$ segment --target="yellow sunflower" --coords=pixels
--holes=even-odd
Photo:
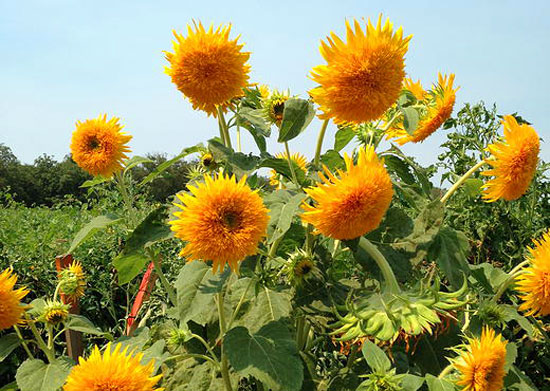
[[[455,74],[442,76],[439,72],[438,77],[438,83],[428,92],[423,91],[420,81],[413,83],[412,80],[405,83],[404,87],[413,93],[417,99],[425,101],[426,108],[420,118],[417,126],[412,135],[408,134],[404,127],[402,119],[385,132],[388,138],[395,138],[396,143],[403,145],[408,142],[418,143],[423,141],[441,127],[451,115],[456,99],[456,92],[459,88],[453,88]]]
[[[369,20],[366,26],[366,32],[363,31],[358,21],[354,19],[354,30],[346,20],[346,42],[344,42],[332,31],[326,42],[321,42],[320,52],[328,64],[314,67],[310,77],[320,85],[309,92],[322,111],[320,118],[325,119],[333,118],[336,123],[363,123],[378,118],[396,101],[400,94],[405,73],[405,56],[411,36],[404,38],[401,26],[394,34],[392,24],[388,19],[382,26],[382,15],[380,15],[376,27]]]
[[[501,335],[496,335],[494,330],[486,328],[482,332],[481,339],[473,338],[469,340],[469,344],[466,352],[464,352],[454,364],[455,368],[461,373],[461,378],[457,381],[457,385],[462,386],[464,391],[501,391],[503,388],[503,380],[505,373],[504,367],[506,360],[506,349],[507,341],[502,339]]]
[[[68,305],[56,300],[54,301],[48,300],[44,308],[43,313],[39,320],[41,320],[52,325],[56,325],[67,320],[69,315],[69,305]]]
[[[188,98],[194,109],[199,109],[216,116],[216,106],[226,107],[230,100],[243,94],[243,88],[248,86],[250,67],[247,63],[251,53],[242,51],[243,45],[238,43],[239,36],[233,40],[228,39],[232,25],[220,26],[214,31],[212,24],[207,31],[200,22],[194,24],[194,29],[188,25],[186,38],[174,31],[176,40],[173,44],[174,53],[165,52],[166,58],[170,64],[165,70],[179,90]]]
[[[275,124],[280,127],[283,117],[285,103],[290,97],[290,91],[285,91],[281,92],[277,90],[275,90],[266,97],[261,99],[263,117],[271,124]]]
[[[17,280],[17,275],[13,273],[12,269],[9,268],[0,273],[0,331],[7,329],[24,321],[22,317],[25,311],[25,307],[20,301],[30,292],[24,288],[14,289]]]
[[[88,359],[79,358],[79,364],[73,367],[63,388],[64,391],[162,391],[162,388],[154,388],[159,381],[162,375],[154,376],[154,364],[152,359],[147,365],[142,365],[143,354],[134,354],[128,351],[128,346],[121,352],[122,344],[117,344],[112,350],[110,342],[102,355],[97,345],[93,350]]]
[[[295,153],[291,155],[291,161],[295,163],[302,172],[307,172],[307,158],[300,153]],[[270,175],[270,184],[276,187],[280,187],[281,183],[280,182],[280,175],[275,170],[271,170]],[[279,153],[275,155],[276,158],[288,160],[288,155],[285,151],[284,153]]]
[[[70,147],[73,159],[80,167],[94,176],[99,175],[109,178],[117,171],[121,169],[123,160],[129,157],[125,154],[131,151],[126,145],[132,137],[122,132],[123,126],[119,124],[119,118],[113,116],[109,121],[105,114],[95,119],[89,119],[82,122],[76,121],[76,129],[73,133]]]
[[[80,262],[76,261],[60,272],[59,277],[60,291],[70,300],[74,300],[84,295],[84,291],[86,284],[85,279],[85,275],[83,271],[82,266]]]
[[[495,143],[488,146],[487,150],[491,153],[491,158],[484,160],[493,168],[481,173],[486,176],[494,176],[484,185],[483,198],[488,202],[493,202],[502,199],[509,201],[517,199],[526,192],[536,171],[540,146],[539,136],[533,128],[526,124],[518,124],[514,116],[506,115],[502,121],[504,129],[504,140]]]
[[[425,99],[427,93],[424,89],[422,85],[420,79],[415,82],[410,78],[405,78],[403,85],[403,88],[411,92],[419,102]]]
[[[389,175],[382,162],[378,158],[372,146],[359,149],[356,165],[351,158],[345,153],[346,172],[337,169],[339,179],[324,166],[325,175],[319,172],[322,182],[315,187],[304,190],[316,202],[313,206],[306,202],[301,206],[305,211],[301,216],[302,220],[313,225],[318,232],[335,239],[344,240],[357,238],[376,228],[380,223],[390,204],[393,194],[393,189]]]
[[[521,295],[521,299],[524,301],[519,308],[523,311],[527,311],[527,316],[545,316],[550,314],[550,230],[543,235],[541,241],[534,240],[534,246],[529,248],[529,253],[528,257],[530,264],[517,279],[517,288]]]
[[[235,178],[219,174],[213,178],[208,175],[204,176],[205,182],[194,186],[188,185],[191,194],[178,194],[177,196],[183,204],[174,204],[183,210],[174,214],[178,219],[171,221],[171,229],[175,232],[175,236],[187,242],[180,255],[186,257],[188,261],[199,259],[204,261],[213,260],[213,272],[222,271],[227,262],[233,271],[238,271],[238,262],[243,260],[246,256],[255,254],[259,243],[266,235],[267,225],[269,221],[268,211],[256,191],[252,191],[246,183],[246,176],[237,182]]]

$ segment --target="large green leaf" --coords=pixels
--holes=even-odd
[[[249,175],[258,168],[260,158],[251,154],[246,154],[239,152],[234,152],[232,149],[225,146],[215,139],[211,139],[209,142],[209,149],[212,153],[216,161],[225,161],[230,167],[232,172],[239,178],[245,175]]]
[[[186,148],[178,155],[171,159],[158,165],[155,170],[148,175],[140,182],[140,187],[154,180],[161,174],[170,167],[185,157],[193,153],[201,151],[204,148],[201,143],[197,145],[192,147]]]
[[[432,243],[428,251],[428,260],[436,262],[447,278],[453,288],[457,289],[462,286],[465,276],[469,275],[470,271],[467,258],[470,248],[468,239],[464,233],[448,227],[443,227],[434,238]]]
[[[348,145],[350,141],[354,138],[356,134],[355,130],[350,126],[345,127],[339,127],[335,135],[334,148],[335,151],[339,152]]]
[[[284,105],[283,119],[282,120],[279,132],[278,142],[287,142],[298,136],[301,132],[305,130],[312,120],[315,114],[313,103],[310,101],[299,98],[289,98]]]
[[[292,174],[289,165],[288,160],[280,158],[268,157],[259,162],[258,167],[265,167],[274,169],[278,173],[284,176],[290,180],[292,180]],[[290,160],[290,164],[292,165],[298,181],[302,185],[304,185],[306,177],[304,171],[292,160]]]
[[[278,216],[274,231],[272,235],[269,240],[269,243],[272,243],[282,237],[287,232],[291,225],[292,221],[296,214],[302,202],[306,196],[304,193],[298,193],[290,198],[282,207]]]
[[[418,125],[419,120],[419,116],[417,110],[411,107],[402,107],[401,110],[403,114],[403,124],[405,129],[409,135],[412,135],[416,129]]]
[[[428,386],[429,391],[455,391],[455,387],[453,383],[445,379],[440,379],[430,374],[429,374],[427,375],[426,376],[426,382]]]
[[[299,391],[303,381],[303,369],[302,362],[299,357],[294,339],[282,321],[268,323],[257,332],[251,335],[245,327],[237,327],[230,330],[224,337],[222,347],[233,369],[244,376],[253,376],[262,382],[269,389],[275,391]]]
[[[423,384],[425,379],[422,377],[409,374],[405,374],[403,377],[401,387],[402,387],[402,391],[415,391],[419,389]]]
[[[74,238],[69,249],[67,253],[72,253],[76,248],[97,231],[104,229],[113,224],[121,222],[122,220],[121,218],[113,214],[108,214],[95,217],[78,232]]]
[[[391,367],[391,362],[382,349],[372,342],[368,340],[362,345],[362,353],[366,361],[369,366],[374,372],[383,373],[389,371]]]
[[[16,375],[16,381],[21,391],[57,391],[65,382],[65,380],[69,373],[71,367],[68,361],[60,360],[56,360],[48,365],[41,360],[35,359],[28,359],[19,368]]]
[[[335,150],[327,150],[320,158],[321,163],[326,166],[333,171],[337,169],[345,169],[345,161],[339,153]]]
[[[122,252],[113,260],[113,264],[118,272],[118,276],[119,284],[124,284],[129,282],[141,272],[149,259],[145,252],[146,248],[155,243],[169,238],[173,235],[166,221],[168,218],[168,210],[166,206],[161,206],[150,213],[134,230],[130,235]]]
[[[151,159],[139,156],[134,156],[129,160],[127,161],[124,170],[125,173],[129,170],[136,166],[140,164],[148,163],[152,163],[153,162]]]
[[[14,333],[10,333],[12,334],[7,334],[1,337],[0,338],[0,362],[7,358],[10,353],[19,346],[20,342],[19,337]]]
[[[180,321],[186,322],[191,320],[201,325],[205,325],[208,323],[217,319],[217,315],[215,298],[215,294],[223,288],[223,284],[230,274],[228,269],[223,273],[214,275],[211,268],[203,262],[196,261],[188,263],[182,268],[175,284],[177,295],[178,309]]]
[[[253,137],[257,145],[261,152],[266,152],[266,137],[269,137],[270,133],[270,127],[263,117],[262,110],[248,107],[241,107],[237,114],[237,124],[248,130]]]
[[[70,314],[65,326],[68,329],[84,333],[93,335],[106,336],[110,339],[113,337],[107,333],[102,331],[95,326],[90,320],[85,317],[80,315]]]

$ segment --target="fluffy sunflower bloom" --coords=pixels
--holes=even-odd
[[[165,73],[169,75],[176,86],[189,100],[194,108],[216,116],[216,106],[226,107],[231,99],[242,96],[244,87],[248,86],[250,67],[247,63],[251,53],[242,51],[243,45],[237,42],[239,37],[229,40],[231,25],[219,26],[215,31],[212,25],[207,31],[200,22],[194,24],[194,29],[188,24],[187,38],[175,32],[174,33],[176,39],[173,44],[174,53],[164,52],[171,66],[165,68]]]
[[[67,320],[69,315],[69,305],[63,303],[59,301],[47,301],[40,319],[44,322],[52,325],[56,325]]]
[[[108,120],[105,114],[95,119],[89,119],[82,122],[76,121],[76,129],[73,133],[70,147],[73,160],[83,169],[94,176],[99,175],[109,178],[116,172],[122,169],[122,162],[129,157],[125,155],[131,151],[126,144],[131,140],[132,136],[126,134],[120,131],[124,127],[119,124],[119,118],[113,117]]]
[[[488,146],[487,150],[491,153],[491,157],[485,160],[493,168],[481,173],[486,176],[494,176],[483,187],[483,198],[488,202],[493,202],[502,199],[509,201],[517,199],[523,195],[528,189],[536,170],[540,148],[539,136],[533,128],[526,124],[518,124],[514,116],[506,115],[502,121],[504,129],[504,140]]]
[[[69,300],[74,300],[83,296],[86,284],[85,279],[85,275],[83,271],[82,266],[79,261],[74,262],[68,267],[62,270],[59,275],[59,281],[61,292],[63,292]]]
[[[422,85],[420,79],[415,82],[410,78],[405,78],[404,82],[403,83],[403,88],[411,92],[415,98],[419,101],[420,101],[424,100],[427,94],[427,91],[425,91]]]
[[[307,172],[307,158],[300,153],[295,153],[290,156],[291,161],[295,163],[302,172]],[[269,181],[272,186],[278,187],[281,185],[280,180],[280,175],[276,170],[271,170],[270,177]],[[285,151],[284,153],[279,153],[275,155],[276,158],[288,160],[288,155]]]
[[[285,91],[281,92],[277,90],[275,90],[266,97],[263,97],[261,101],[263,118],[264,117],[269,124],[274,124],[280,127],[283,117],[285,103],[290,97],[289,91]]]
[[[314,67],[311,72],[311,78],[320,85],[309,92],[322,111],[321,119],[332,119],[337,123],[360,123],[377,119],[396,101],[400,94],[405,73],[405,56],[411,36],[404,38],[401,26],[394,34],[392,23],[388,19],[383,26],[381,14],[375,27],[369,20],[366,26],[366,32],[363,31],[358,21],[354,19],[354,29],[346,20],[346,43],[332,31],[326,42],[321,42],[320,52],[328,64]]]
[[[528,257],[530,264],[516,280],[517,284],[517,289],[521,294],[520,296],[523,301],[519,308],[523,311],[527,311],[527,316],[533,315],[536,316],[545,316],[550,314],[550,231],[547,231],[540,240],[534,240],[534,246],[529,248],[529,253]]]
[[[382,161],[377,156],[372,145],[359,149],[356,165],[352,158],[345,154],[346,171],[337,170],[339,178],[332,174],[325,165],[323,173],[319,173],[322,182],[315,187],[304,190],[315,201],[315,205],[310,205],[307,201],[301,206],[305,211],[301,216],[302,220],[313,225],[317,231],[329,237],[340,240],[354,239],[367,233],[374,229],[379,225],[389,206],[393,195],[393,190],[390,177]]]
[[[123,345],[117,344],[113,349],[110,342],[102,355],[97,345],[93,350],[88,359],[79,358],[79,364],[73,367],[63,388],[64,391],[105,391],[109,390],[132,391],[162,391],[162,388],[154,388],[159,381],[162,375],[154,376],[154,364],[152,359],[147,365],[140,364],[144,354],[134,354],[128,351],[128,347],[121,351]]]
[[[25,306],[22,305],[20,301],[30,292],[24,288],[14,289],[14,287],[17,281],[17,275],[13,273],[13,269],[9,268],[0,273],[0,331],[7,329],[24,321],[22,317],[25,311]]]
[[[423,141],[443,125],[447,119],[451,117],[456,98],[456,91],[459,89],[453,87],[455,75],[454,74],[442,76],[439,72],[438,77],[438,83],[434,85],[431,91],[427,92],[423,91],[420,81],[415,83],[410,80],[405,83],[404,87],[413,93],[415,97],[427,105],[420,118],[418,124],[412,135],[408,134],[404,127],[402,118],[385,132],[388,138],[395,138],[396,143],[403,145],[408,142],[418,143]]]
[[[461,373],[460,379],[457,381],[457,385],[462,386],[464,391],[501,391],[503,388],[503,380],[505,373],[504,367],[506,360],[506,349],[507,341],[502,339],[501,335],[496,335],[494,330],[486,328],[482,332],[481,339],[474,338],[469,340],[467,349],[454,364],[455,368]]]
[[[269,220],[268,211],[257,191],[252,191],[246,183],[246,176],[237,182],[235,178],[219,174],[213,178],[209,175],[204,176],[204,183],[200,183],[195,186],[188,184],[189,193],[176,195],[183,204],[174,204],[183,210],[174,214],[178,219],[171,221],[171,229],[175,232],[175,236],[187,242],[180,255],[186,257],[188,261],[199,259],[205,261],[213,261],[213,272],[222,271],[227,263],[233,271],[238,271],[238,262],[242,261],[245,257],[256,253],[259,242],[266,236],[267,226]]]

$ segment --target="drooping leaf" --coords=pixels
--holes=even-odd
[[[468,239],[464,233],[453,229],[449,227],[443,227],[434,238],[432,243],[428,251],[428,260],[436,262],[449,281],[452,287],[457,289],[461,287],[464,280],[469,274],[470,270],[467,259],[470,247]]]
[[[0,338],[0,362],[1,362],[8,357],[10,353],[20,345],[20,341],[16,333],[10,333],[12,334],[7,334],[1,337]]]
[[[85,181],[80,187],[81,188],[87,188],[95,186],[102,183],[106,182],[110,180],[109,178],[106,178],[100,175],[98,175],[93,178],[93,179]]]
[[[391,362],[382,349],[372,342],[368,340],[362,345],[362,354],[370,368],[375,372],[383,373],[389,371],[391,367]]]
[[[272,243],[277,240],[281,237],[287,232],[291,225],[292,221],[296,214],[302,202],[306,196],[304,193],[298,193],[290,198],[287,203],[284,204],[281,209],[275,226],[275,230],[269,240],[269,243]]]
[[[440,379],[430,374],[428,374],[425,379],[428,386],[429,391],[455,391],[455,387],[453,383],[448,380],[444,379]]]
[[[121,222],[122,220],[121,218],[113,214],[108,214],[95,217],[78,232],[74,238],[69,249],[67,253],[70,254],[81,244],[96,232],[96,231],[105,229],[111,225]]]
[[[258,167],[265,167],[274,169],[278,173],[286,177],[287,179],[292,180],[292,174],[290,169],[288,160],[285,159],[269,157],[264,159],[259,163]],[[306,177],[304,172],[291,158],[290,163],[294,169],[298,182],[304,186]]]
[[[412,135],[418,126],[419,120],[419,116],[417,110],[411,107],[402,107],[401,110],[403,114],[403,124],[405,129],[409,135]]]
[[[125,165],[124,170],[125,174],[127,171],[140,164],[148,163],[152,163],[153,162],[151,159],[139,156],[133,156],[131,159],[126,162],[126,167]]]
[[[340,127],[337,131],[335,135],[334,148],[335,151],[339,152],[348,145],[350,141],[354,138],[356,133],[352,126],[347,126],[345,127]]]
[[[102,336],[110,337],[109,339],[113,338],[107,333],[102,331],[98,328],[88,319],[82,315],[70,314],[65,326],[68,329],[88,334]]]
[[[223,340],[222,348],[227,356],[232,368],[243,376],[253,376],[262,382],[269,389],[275,391],[299,391],[303,381],[303,367],[297,351],[295,341],[288,329],[282,321],[268,323],[257,332],[252,334],[245,327],[236,327],[228,331]]]
[[[239,178],[245,175],[249,175],[258,168],[260,158],[251,154],[246,154],[239,152],[235,152],[231,149],[225,146],[216,139],[210,139],[208,145],[209,145],[209,149],[212,153],[216,161],[224,161],[229,165],[232,172]]]
[[[41,360],[37,359],[27,359],[19,368],[16,375],[17,383],[21,391],[57,391],[65,382],[65,380],[70,371],[70,365],[68,361],[62,360],[56,360],[48,365]]]
[[[148,175],[141,181],[139,185],[142,186],[154,180],[155,179],[166,170],[179,161],[189,155],[193,153],[201,151],[204,147],[199,143],[198,145],[191,147],[183,149],[181,153],[173,158],[162,163],[155,168],[155,170]]]
[[[402,391],[415,391],[419,389],[423,384],[424,382],[424,378],[419,376],[417,376],[410,374],[405,374],[403,377],[401,385],[402,389]]]
[[[150,213],[134,230],[130,235],[122,252],[113,260],[113,264],[118,272],[118,276],[119,284],[125,284],[129,282],[134,278],[142,271],[149,259],[145,251],[147,247],[157,242],[168,239],[172,236],[172,232],[166,222],[168,218],[168,211],[167,206],[163,205]]]
[[[310,101],[298,98],[290,98],[285,102],[283,116],[279,132],[278,142],[287,142],[298,136],[302,132],[305,130],[312,120],[315,114],[313,103]]]

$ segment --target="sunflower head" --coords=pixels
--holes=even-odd
[[[517,199],[526,192],[536,171],[540,146],[539,136],[532,127],[526,124],[519,124],[513,116],[507,114],[502,121],[504,129],[504,140],[489,145],[487,149],[492,156],[485,161],[493,168],[481,174],[494,177],[484,185],[483,198],[488,202],[493,202],[502,199],[509,201]]]
[[[165,70],[179,90],[188,98],[194,108],[216,116],[216,105],[225,108],[233,98],[242,96],[243,90],[248,84],[250,67],[247,62],[251,53],[242,51],[243,45],[237,42],[239,37],[233,39],[229,38],[231,25],[220,26],[214,30],[212,24],[207,31],[200,21],[192,26],[188,25],[186,37],[175,32],[174,33],[176,39],[173,44],[174,53],[165,52],[166,58],[170,64]]]
[[[316,204],[312,205],[306,201],[302,206],[305,212],[301,216],[302,220],[313,225],[317,231],[329,237],[340,240],[354,239],[371,231],[379,225],[389,206],[393,195],[393,190],[390,177],[382,161],[379,160],[372,145],[359,149],[356,163],[347,154],[345,155],[346,171],[337,170],[337,177],[324,166],[324,173],[319,173],[322,182],[315,187],[304,190]]]
[[[423,106],[420,110],[419,121],[416,128],[412,134],[408,134],[404,126],[402,117],[391,126],[386,132],[386,138],[393,139],[400,145],[410,142],[417,143],[423,141],[443,125],[447,119],[449,119],[452,113],[456,98],[456,92],[458,88],[453,87],[455,74],[442,76],[439,72],[437,83],[433,85],[432,89],[428,92],[424,91],[419,80],[416,84],[409,79],[404,82],[404,88],[410,91]]]
[[[475,338],[470,339],[466,349],[454,363],[454,367],[460,372],[460,378],[457,382],[457,385],[462,386],[464,391],[501,391],[503,387],[503,381],[505,373],[504,367],[506,360],[506,349],[507,341],[502,339],[501,335],[496,335],[494,330],[486,327],[482,332],[481,339]]]
[[[192,339],[191,335],[192,333],[187,329],[175,328],[171,330],[167,340],[168,345],[173,349],[177,349],[184,346],[185,343],[191,339]]]
[[[547,231],[540,240],[535,240],[533,247],[529,247],[529,252],[528,259],[531,263],[516,279],[517,285],[517,289],[523,302],[520,306],[520,310],[527,312],[526,316],[543,316],[550,315],[550,231]]]
[[[126,155],[131,151],[126,144],[133,137],[122,132],[123,126],[119,124],[119,118],[113,117],[108,120],[105,114],[95,119],[89,119],[82,122],[76,121],[76,129],[73,133],[70,147],[73,160],[83,169],[94,176],[99,175],[109,178],[116,172],[122,169],[122,162],[129,157]]]
[[[84,295],[84,291],[86,284],[85,279],[85,275],[83,271],[82,266],[79,261],[74,262],[68,267],[62,270],[59,275],[59,281],[61,292],[66,295],[69,300],[74,300]]]
[[[14,289],[17,279],[17,275],[13,273],[13,269],[9,268],[0,273],[0,331],[10,328],[13,326],[24,322],[23,316],[26,307],[21,304],[21,300],[30,292],[23,288]]]
[[[59,301],[55,300],[48,300],[45,305],[42,313],[38,320],[40,320],[51,325],[56,325],[67,320],[69,315],[69,310],[70,306]]]
[[[309,279],[321,276],[320,275],[320,270],[317,268],[315,258],[306,251],[300,249],[289,256],[284,265],[282,271],[286,276],[291,285],[300,286]]]
[[[483,323],[491,327],[499,327],[505,324],[506,314],[504,310],[500,305],[489,300],[487,300],[480,303],[479,307],[477,312],[479,317]]]
[[[299,170],[303,171],[305,174],[307,171],[307,158],[300,153],[295,153],[290,156],[291,161],[295,163]],[[279,188],[282,187],[281,180],[280,182],[281,176],[276,170],[271,170],[270,175],[269,181],[271,185]],[[279,153],[275,155],[276,158],[288,160],[288,155],[285,151],[284,153]]]
[[[212,260],[214,272],[222,271],[227,262],[233,271],[237,271],[239,263],[247,256],[255,254],[259,243],[266,234],[269,218],[267,209],[257,191],[252,191],[246,183],[246,176],[239,181],[232,177],[219,174],[212,177],[208,175],[204,175],[204,183],[200,183],[195,186],[187,185],[191,193],[177,194],[181,204],[174,204],[182,210],[175,213],[176,220],[171,221],[171,229],[175,232],[175,236],[187,242],[180,255],[186,257],[188,261],[199,259],[205,261]]]
[[[403,38],[403,32],[401,27],[394,32],[392,23],[388,20],[383,24],[381,14],[375,27],[369,19],[364,32],[358,20],[354,20],[353,27],[346,21],[346,42],[332,32],[325,42],[321,42],[320,52],[328,64],[314,67],[311,73],[311,78],[320,85],[309,92],[322,111],[321,118],[326,119],[332,118],[336,123],[360,123],[377,119],[396,101],[400,94],[405,73],[405,56],[411,36]]]
[[[202,155],[200,159],[201,163],[201,166],[206,170],[210,170],[208,171],[215,169],[217,165],[213,155],[209,152],[207,152]]]
[[[135,354],[128,352],[128,346],[123,351],[121,343],[116,344],[114,348],[109,343],[102,354],[96,345],[87,360],[80,356],[78,365],[74,366],[71,371],[63,388],[64,391],[100,391],[114,390],[143,391],[162,391],[163,389],[154,387],[163,375],[154,376],[154,363],[152,359],[147,365],[140,364],[143,358],[143,353]]]
[[[289,90],[281,92],[277,90],[273,90],[266,98],[262,97],[261,104],[263,116],[269,124],[274,124],[279,127],[282,122],[285,102],[290,98],[290,94]]]

